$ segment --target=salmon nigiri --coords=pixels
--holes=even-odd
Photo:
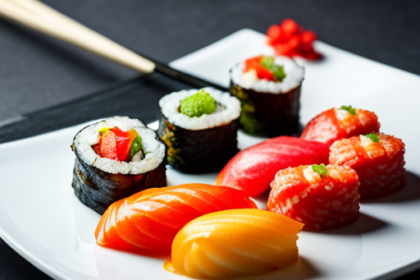
[[[313,118],[306,126],[300,137],[302,139],[321,142],[330,146],[334,141],[345,138],[349,138],[353,136],[374,132],[379,133],[380,125],[377,115],[373,112],[366,110],[353,108],[352,106],[342,106],[339,108],[333,108],[325,111]]]
[[[116,202],[111,205],[103,215],[96,229],[95,234],[97,244],[105,247],[132,252],[140,252],[144,250],[161,251],[169,251],[174,237],[183,226],[192,220],[205,214],[223,210],[243,208],[256,208],[255,204],[245,193],[242,189],[236,188],[195,183],[169,187],[148,189]]]
[[[267,211],[254,209],[236,209],[207,214],[188,223],[176,236],[172,246],[171,260],[167,261],[164,266],[169,271],[201,279],[224,278],[231,278],[263,274],[287,267],[297,262],[299,258],[297,245],[298,233],[302,230],[303,224],[288,217]]]

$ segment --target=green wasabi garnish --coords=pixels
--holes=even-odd
[[[346,106],[344,106],[344,105],[339,108],[339,109],[348,111],[351,115],[356,115],[356,109],[351,106],[352,105]]]
[[[142,151],[144,157],[145,154],[143,149],[142,138],[139,136],[135,138],[132,143],[129,154],[129,160],[131,160],[135,154],[136,154],[140,151]]]
[[[372,132],[372,133],[366,135],[364,136],[368,138],[372,141],[375,142],[379,142],[380,139],[378,135]]]
[[[214,112],[216,108],[216,103],[213,97],[202,89],[200,89],[197,93],[193,95],[182,100],[180,106],[180,111],[181,113],[190,117],[199,117],[205,114],[210,114]]]
[[[325,165],[323,164],[319,165],[312,165],[312,170],[317,173],[320,174],[321,177],[323,177],[327,175],[327,171]]]
[[[274,57],[267,56],[263,56],[260,61],[261,65],[272,72],[274,77],[280,82],[286,77],[283,66],[274,64]]]

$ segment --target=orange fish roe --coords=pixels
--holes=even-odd
[[[380,128],[380,123],[378,122],[378,118],[375,113],[367,110],[359,109],[355,109],[350,106],[343,106],[340,108],[333,108],[323,112],[311,120],[306,126],[301,136],[302,139],[321,142],[330,145],[335,141],[343,138],[347,138],[358,135],[374,132],[378,133]]]
[[[359,177],[361,185],[359,191],[362,198],[375,198],[384,196],[398,191],[406,186],[406,171],[404,167],[405,163],[404,158],[405,146],[402,140],[390,135],[380,133],[376,142],[363,135],[337,141],[330,147],[330,163],[333,164],[347,166],[353,168],[357,173]]]
[[[359,196],[358,192],[359,182],[358,177],[355,171],[348,167],[336,166],[330,165],[324,166],[324,174],[316,173],[312,165],[304,165],[294,168],[289,168],[279,171],[276,175],[274,180],[271,184],[272,189],[269,196],[268,205],[269,210],[286,216],[301,222],[305,224],[304,230],[318,231],[338,228],[355,222],[359,216]]]

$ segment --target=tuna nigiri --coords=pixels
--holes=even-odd
[[[405,163],[404,159],[405,147],[404,143],[399,139],[390,135],[370,133],[371,134],[357,136],[347,139],[343,139],[335,142],[330,148],[330,161],[332,164],[348,166],[354,169],[359,176],[360,184],[359,192],[362,198],[376,198],[384,196],[400,190],[406,186],[406,171],[404,167]]]
[[[169,251],[174,237],[181,228],[190,221],[205,214],[229,209],[248,208],[256,208],[255,203],[239,188],[216,186],[195,183],[197,184],[187,184],[169,187],[149,189],[113,203],[105,212],[96,228],[95,235],[97,244],[106,247],[121,250],[139,252],[143,250],[162,251]]]
[[[170,271],[196,278],[205,279],[220,278],[224,279],[262,274],[287,267],[297,262],[299,257],[296,242],[298,238],[297,234],[301,231],[303,224],[281,215],[262,210],[252,209],[240,209],[223,211],[202,216],[188,223],[176,236],[172,246],[171,260],[165,262],[165,268]]]
[[[272,189],[269,196],[268,205],[268,209],[273,212],[287,216],[305,224],[304,230],[319,231],[333,229],[352,223],[358,219],[359,215],[359,199],[358,188],[360,184],[356,172],[348,167],[328,165],[310,165],[286,169],[278,172],[275,179],[271,184]]]
[[[313,164],[328,163],[328,146],[322,143],[312,141],[308,141],[293,137],[286,137],[282,136],[267,140],[261,143],[243,150],[234,156],[217,176],[216,185],[235,186],[240,187],[246,191],[249,196],[254,197],[258,196],[268,188],[276,173],[280,170],[285,168],[308,164]]]
[[[311,120],[306,126],[301,135],[302,139],[321,142],[330,145],[335,141],[343,138],[347,138],[358,135],[374,132],[378,133],[380,128],[380,123],[378,122],[378,118],[374,112],[360,109],[356,109],[351,106],[342,106],[339,108],[333,108],[323,112]]]

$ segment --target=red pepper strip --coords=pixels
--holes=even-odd
[[[127,161],[131,147],[132,140],[130,139],[129,134],[128,132],[121,131],[118,127],[114,127],[111,131],[115,133],[116,137],[116,146],[117,160],[122,161]]]
[[[263,56],[255,56],[257,57],[250,58],[246,60],[245,59],[245,63],[244,72],[248,72],[250,70],[254,69],[260,65],[260,62]]]

